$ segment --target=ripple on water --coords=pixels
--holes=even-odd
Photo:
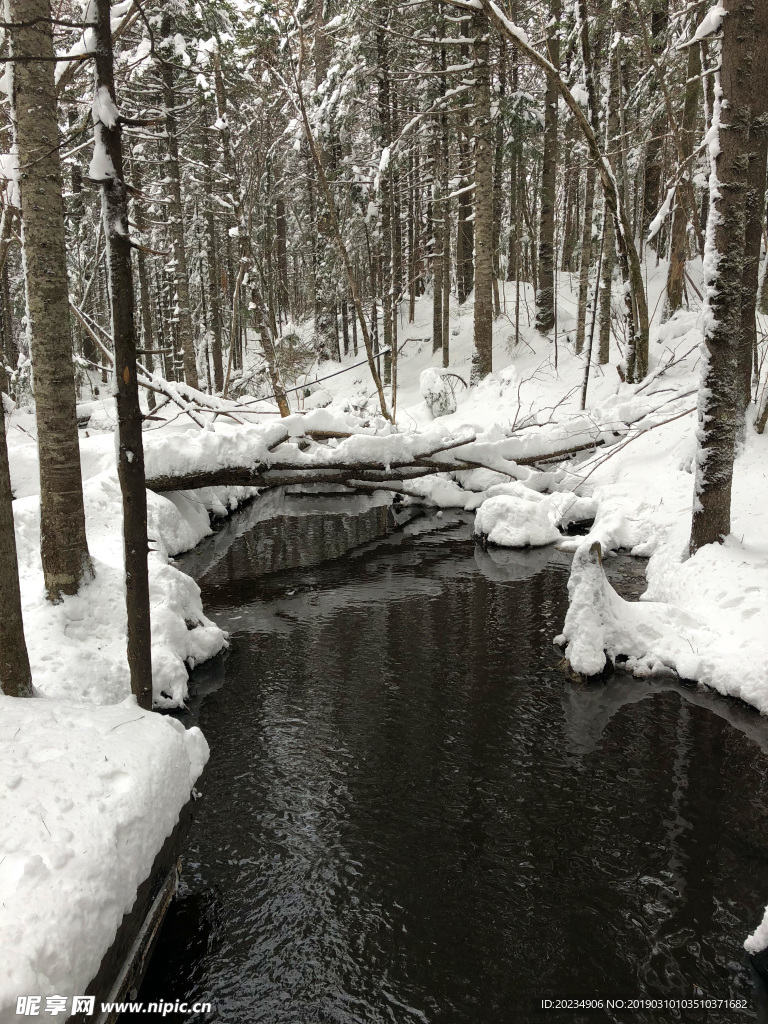
[[[325,542],[339,555],[339,524],[314,527],[308,568],[300,569],[292,552],[305,541],[300,518],[262,528],[281,544],[287,568],[264,576],[258,566],[268,546],[256,535],[221,554],[201,584],[207,611],[237,633],[228,656],[203,672],[208,692],[198,716],[213,750],[188,847],[182,893],[167,921],[141,997],[212,1001],[212,1020],[277,1024],[379,1022],[452,1024],[598,1020],[685,1021],[665,1010],[634,1014],[541,1015],[536,1002],[544,996],[751,997],[753,984],[740,947],[768,898],[768,734],[763,720],[745,709],[667,681],[645,683],[618,675],[596,686],[571,684],[560,673],[550,639],[560,631],[566,608],[567,558],[552,549],[526,553],[476,550],[463,520],[442,521],[439,542],[420,526],[321,565]],[[642,592],[636,563],[621,558],[610,569],[629,594]],[[757,1019],[753,1010],[709,1012],[707,1023]],[[369,538],[359,523],[353,536]]]

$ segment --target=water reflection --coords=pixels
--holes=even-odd
[[[148,983],[168,999],[211,999],[219,1021],[294,1024],[312,1021],[483,1024],[553,1020],[725,1021],[758,1019],[740,942],[759,919],[768,890],[767,723],[747,709],[667,680],[642,682],[617,676],[598,686],[576,686],[562,677],[550,641],[563,625],[568,565],[554,549],[512,554],[475,550],[466,518],[445,516],[436,535],[422,522],[327,564],[252,577],[244,570],[265,551],[252,536],[232,561],[221,557],[201,581],[206,609],[236,634],[231,650],[206,677],[209,693],[198,715],[213,750],[186,859],[185,900],[197,900],[208,932],[195,938],[195,921],[169,921],[164,941],[188,945],[182,963],[157,957]],[[687,1018],[661,1009],[626,1016],[594,1013],[542,1016],[537,1000],[550,995],[749,998],[750,1010]],[[339,536],[329,527],[313,534],[321,546]]]

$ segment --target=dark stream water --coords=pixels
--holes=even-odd
[[[211,1020],[237,1024],[379,1024],[506,1024],[533,1021],[763,1021],[740,944],[759,921],[768,895],[768,726],[748,708],[668,681],[647,684],[618,675],[594,687],[571,683],[560,671],[552,639],[563,627],[569,559],[554,550],[486,553],[474,545],[469,516],[413,520],[403,530],[341,556],[346,546],[379,536],[392,513],[374,506],[357,518],[328,513],[343,501],[297,498],[289,499],[290,515],[267,521],[248,511],[182,565],[199,577],[206,611],[233,634],[231,651],[196,674],[200,698],[192,707],[212,749],[187,849],[181,894],[170,913],[140,998],[212,1002]],[[542,998],[714,998],[746,1001],[742,1009],[540,1010]],[[629,596],[638,594],[643,566],[620,558],[610,566],[614,582]]]

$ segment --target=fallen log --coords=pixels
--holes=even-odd
[[[273,473],[290,473],[299,475],[295,482],[301,482],[302,475],[330,471],[356,475],[367,472],[385,474],[382,479],[402,479],[404,470],[411,468],[420,470],[419,476],[445,471],[446,467],[432,460],[435,455],[466,445],[474,440],[474,435],[465,435],[429,442],[429,438],[424,438],[425,447],[420,449],[417,437],[402,438],[406,452],[400,445],[398,458],[384,450],[372,458],[354,458],[354,453],[350,451],[348,461],[344,459],[343,442],[336,448],[317,447],[309,456],[303,453],[301,444],[311,447],[309,438],[304,435],[291,437],[290,441],[299,448],[298,452],[289,445],[284,453],[279,450],[275,459],[255,459],[250,465],[220,466],[214,469],[204,468],[152,475],[152,458],[147,457],[147,488],[157,491],[189,490],[214,486],[236,486],[263,487]],[[270,451],[277,449],[289,438],[287,430],[267,446]],[[354,438],[376,441],[376,435],[354,434]]]
[[[344,462],[339,457],[339,449],[330,449],[322,456],[329,461],[310,461],[288,458],[242,466],[229,466],[147,477],[147,488],[158,492],[195,489],[216,486],[243,486],[261,488],[280,486],[290,477],[289,483],[346,482],[352,478],[363,480],[368,478],[361,474],[372,474],[375,481],[389,482],[477,467],[504,473],[498,464],[485,464],[477,459],[469,459],[454,452],[473,442],[465,436],[443,441],[405,459],[391,459],[388,463],[378,460]],[[599,440],[586,444],[579,444],[562,450],[508,460],[510,468],[506,474],[514,478],[513,467],[532,467],[540,463],[562,460],[568,456],[592,449],[604,443]],[[294,443],[317,439],[318,431],[307,431],[306,435],[289,439]],[[288,439],[286,435],[268,445],[270,451],[275,451]],[[440,458],[445,453],[451,453],[450,458]]]
[[[384,490],[388,484],[398,484],[408,480],[431,475],[438,471],[434,467],[406,466],[389,470],[380,467],[362,468],[358,465],[354,467],[321,467],[301,469],[292,468],[255,470],[238,467],[226,471],[226,484],[211,483],[212,473],[189,474],[183,477],[159,477],[147,480],[148,489],[158,492],[189,490],[212,486],[245,486],[263,490],[292,485],[304,485],[320,483],[345,484],[356,481],[372,484],[381,484]]]

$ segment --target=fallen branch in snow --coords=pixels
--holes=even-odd
[[[520,457],[510,461],[511,465],[519,467],[532,467],[542,463],[559,461],[571,455],[590,450],[605,444],[603,438],[587,443],[574,446],[548,454]],[[456,461],[478,468],[483,468],[505,474],[516,480],[517,475],[511,471],[507,471],[498,465],[490,465],[475,459],[470,459],[455,455]],[[439,467],[445,471],[445,466]]]
[[[438,470],[432,466],[404,466],[390,470],[377,466],[366,468],[362,466],[338,467],[327,466],[302,469],[291,467],[257,470],[247,470],[241,467],[226,472],[227,486],[245,486],[265,490],[287,486],[323,483],[330,484],[353,484],[357,481],[380,484],[383,488],[400,490],[399,486],[390,488],[386,485],[399,484],[407,480],[432,475]],[[157,478],[147,481],[148,489],[160,492],[180,490],[189,490],[218,485],[210,481],[217,475],[209,472],[196,475],[191,474],[184,478],[175,477]]]
[[[589,472],[580,481],[580,485],[584,483],[592,474],[610,458],[625,448],[628,444],[652,430],[670,423],[696,411],[695,407],[685,410],[665,420],[652,424],[645,428],[639,429],[633,434],[625,439],[619,444],[609,447],[606,453],[591,467]]]
[[[682,355],[676,358],[672,358],[647,377],[645,381],[636,389],[635,394],[639,394],[665,374],[669,369],[685,360],[690,355],[695,351],[700,348],[700,342],[698,342]]]

